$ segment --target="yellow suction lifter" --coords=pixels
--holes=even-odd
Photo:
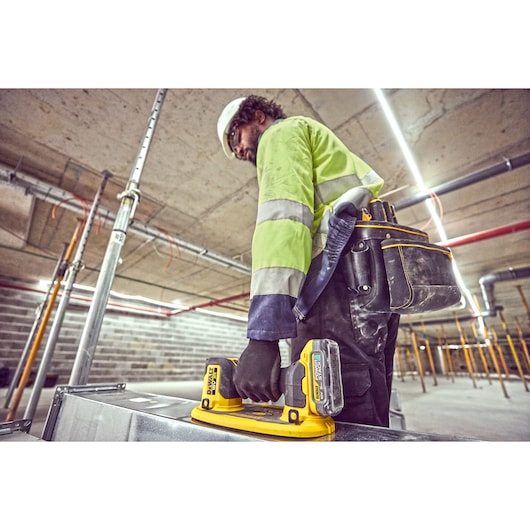
[[[335,423],[332,417],[338,414],[344,406],[339,349],[337,343],[329,339],[313,339],[308,342],[301,354],[300,359],[286,368],[282,368],[280,382],[285,404],[281,405],[262,403],[248,403],[239,396],[233,383],[233,375],[238,359],[217,357],[207,359],[200,405],[192,410],[191,416],[194,420],[222,427],[260,434],[293,438],[314,438],[335,433]]]

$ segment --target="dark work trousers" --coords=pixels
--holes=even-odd
[[[337,269],[305,320],[298,322],[298,334],[296,338],[291,339],[291,362],[297,360],[307,341],[313,339],[331,339],[337,342],[340,349],[340,354],[344,396],[344,409],[333,419],[340,421],[389,427],[389,411],[393,372],[393,360],[399,324],[399,315],[394,313],[383,313],[367,312],[358,308],[353,295],[347,289],[341,269]]]

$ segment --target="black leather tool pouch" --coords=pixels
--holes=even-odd
[[[405,314],[412,314],[438,310],[453,306],[460,301],[461,295],[453,272],[452,257],[450,249],[426,242],[403,239],[388,239],[381,243],[382,251],[389,289],[390,311]]]

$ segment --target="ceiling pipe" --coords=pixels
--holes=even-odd
[[[24,190],[26,194],[30,194],[38,199],[61,207],[79,214],[84,214],[84,208],[75,200],[76,196],[71,193],[23,173],[0,166],[0,179]],[[251,268],[243,263],[178,238],[172,235],[169,239],[167,233],[136,220],[128,228],[128,232],[133,233],[147,239],[158,240],[165,244],[175,244],[180,250],[205,260],[243,273],[247,275],[251,275]],[[98,210],[102,222],[116,223],[116,214],[100,206]]]
[[[502,310],[502,306],[496,306],[494,298],[494,284],[501,281],[507,281],[521,279],[530,277],[530,267],[524,267],[517,269],[510,269],[503,271],[491,273],[481,277],[479,281],[486,309],[486,314],[482,314],[485,316],[495,316],[498,310]]]
[[[426,191],[411,197],[402,200],[395,203],[394,207],[396,211],[404,209],[422,202],[432,197],[432,194],[441,195],[445,194],[498,175],[524,166],[530,164],[530,152],[511,159],[505,158],[504,162],[495,165],[490,167],[430,188]]]
[[[530,220],[524,221],[491,229],[462,236],[437,243],[437,244],[445,247],[452,248],[463,245],[500,236],[524,230],[530,229]]]

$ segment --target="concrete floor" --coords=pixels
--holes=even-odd
[[[520,379],[514,377],[504,382],[508,398],[504,395],[501,385],[497,379],[475,378],[475,385],[469,376],[461,375],[453,379],[437,375],[436,385],[431,375],[424,376],[424,387],[418,375],[408,375],[402,379],[396,376],[394,380],[394,387],[398,394],[399,404],[404,415],[406,430],[471,438],[484,441],[530,441],[530,394]],[[126,388],[136,391],[199,400],[202,385],[200,381],[179,383],[171,382],[137,383],[128,383]],[[54,388],[44,388],[29,434],[38,439],[42,434],[50,404],[53,398]],[[25,391],[18,410],[18,416],[22,416],[31,393],[31,387]],[[1,389],[0,397],[4,399],[7,389]]]
[[[407,430],[467,437],[485,441],[530,441],[530,393],[526,389],[520,378],[512,377],[504,383],[508,398],[504,394],[498,379],[475,378],[475,386],[469,376],[459,376],[452,380],[442,376],[437,376],[436,386],[432,377],[428,375],[424,378],[425,393],[418,375],[413,379],[408,375],[403,381],[395,376],[394,387],[398,392],[402,410],[405,416]]]

